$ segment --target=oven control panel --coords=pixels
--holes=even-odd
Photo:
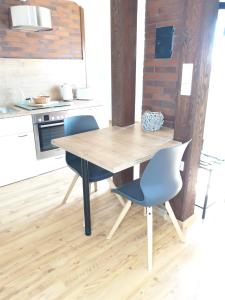
[[[34,124],[41,123],[45,123],[54,121],[58,121],[63,120],[68,116],[68,112],[66,111],[57,111],[59,112],[55,112],[39,114],[32,115],[32,119]]]

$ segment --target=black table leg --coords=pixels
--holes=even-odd
[[[91,227],[90,208],[90,199],[89,186],[89,182],[88,165],[88,161],[87,161],[83,159],[81,161],[82,172],[83,190],[84,211],[85,230],[85,234],[88,236],[92,235],[91,234]]]

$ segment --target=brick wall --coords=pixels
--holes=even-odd
[[[179,58],[181,51],[183,37],[182,37],[184,13],[184,0],[147,0],[146,5],[146,16],[145,49],[144,72],[143,101],[143,110],[150,109],[153,111],[162,111],[165,117],[166,123],[167,125],[174,126],[175,113],[177,96],[178,96],[178,80]],[[174,26],[175,28],[173,43],[173,53],[171,59],[154,59],[155,49],[155,32],[157,27],[162,27],[164,26]]]
[[[24,3],[26,4],[43,6],[51,9],[53,29],[52,31],[44,32],[23,32],[11,30],[9,28],[9,16],[8,18],[9,7],[13,5],[19,5],[22,3],[17,0],[0,0],[0,57],[3,58],[67,58],[82,58],[81,24],[80,21],[80,10],[79,6],[72,2],[65,0],[30,0]]]

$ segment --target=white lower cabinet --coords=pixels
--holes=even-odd
[[[66,166],[65,155],[66,154],[58,156],[57,156],[49,158],[37,160],[36,167],[36,175],[37,175],[52,171]]]
[[[31,115],[7,118],[0,119],[0,187],[12,183],[31,177],[51,171],[61,168],[66,166],[65,158],[65,154],[44,159],[37,159],[36,154],[34,135],[32,120]],[[96,119],[100,128],[107,127],[108,125],[108,121],[105,116],[106,116],[105,111],[103,106],[99,106],[97,107],[91,107],[82,109],[70,110],[68,113],[69,116],[80,115],[93,115]]]
[[[0,120],[1,135],[0,138],[0,186],[1,186],[27,178],[35,175],[36,154],[35,149],[34,137],[32,129],[32,125],[30,116],[21,117],[11,118],[11,122],[9,122],[9,118]],[[9,128],[4,126],[10,123]],[[28,125],[24,129],[24,124]]]

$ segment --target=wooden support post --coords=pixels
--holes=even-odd
[[[137,0],[111,0],[111,39],[112,51],[111,55],[112,69],[112,126],[125,126],[133,124],[135,120],[135,90],[136,68],[136,43],[137,21]],[[116,185],[124,183],[133,179],[133,168],[130,168],[114,176],[114,181]]]
[[[183,174],[183,189],[175,199],[170,202],[176,216],[179,220],[184,221],[194,214],[195,190],[199,162],[203,141],[203,135],[209,85],[211,68],[211,56],[215,26],[218,12],[218,0],[186,0],[183,37],[184,41],[180,58],[179,69],[180,67],[180,80],[181,78],[183,63],[189,63],[193,64],[193,75],[191,96],[186,96],[180,95],[180,87],[177,105],[175,123],[175,139],[183,142],[192,139],[192,141],[185,156],[185,166]],[[181,87],[181,80],[179,85]]]

